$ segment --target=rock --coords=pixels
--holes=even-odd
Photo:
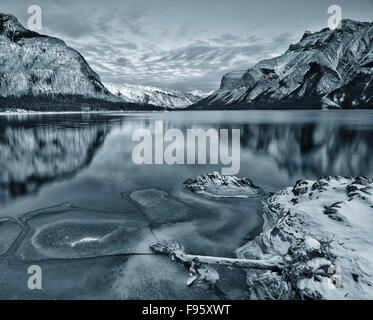
[[[126,102],[144,104],[148,104],[161,107],[175,109],[183,109],[195,103],[201,99],[201,97],[196,95],[179,90],[172,89],[138,85],[126,84],[105,83],[105,86],[110,92]]]
[[[298,196],[304,194],[308,192],[308,185],[307,181],[303,180],[298,180],[292,190],[293,194],[296,196]]]
[[[187,281],[187,286],[191,286],[198,278],[196,275],[192,275],[194,276],[189,277]]]
[[[306,251],[308,252],[316,250],[320,250],[321,249],[321,245],[320,242],[315,239],[311,237],[307,237],[304,242],[305,248]]]
[[[67,46],[62,40],[33,32],[23,27],[13,15],[0,13],[0,44],[1,48],[0,53],[0,97],[40,96],[47,95],[53,96],[58,95],[77,95],[89,98],[95,98],[113,101],[119,100],[107,90],[101,82],[99,77],[90,67],[83,57],[75,50]]]
[[[336,202],[329,206],[325,206],[325,210],[322,212],[327,215],[332,219],[342,222],[342,221],[346,221],[343,217],[339,215],[338,209],[342,207],[340,205],[343,203],[341,202]]]
[[[259,196],[264,194],[263,190],[259,187],[254,184],[249,178],[243,178],[241,179],[235,176],[223,176],[216,172],[208,174],[202,174],[195,179],[187,179],[184,183],[185,187],[189,190],[193,192],[206,194],[210,196],[217,197],[228,197],[247,198]]]
[[[197,269],[197,271],[199,275],[198,280],[207,282],[210,284],[215,285],[218,280],[219,280],[219,276],[216,270],[209,266],[202,266]]]
[[[341,29],[332,30],[326,28],[314,33],[306,32],[298,43],[290,45],[288,50],[282,55],[274,58],[261,61],[245,72],[239,71],[231,72],[223,76],[220,89],[194,105],[190,109],[215,109],[236,108],[249,109],[306,108],[310,109],[343,108],[373,108],[373,82],[371,81],[373,73],[373,58],[372,54],[373,42],[373,23],[343,20]]]
[[[365,178],[326,177],[317,181],[299,180],[293,188],[287,188],[274,194],[264,202],[264,221],[263,232],[256,238],[237,250],[237,257],[243,259],[262,259],[282,255],[285,262],[285,272],[281,275],[276,272],[253,270],[248,270],[247,277],[251,298],[255,299],[373,299],[373,255],[371,254],[373,226],[373,196],[368,194],[373,192],[373,182]],[[351,191],[360,194],[350,199]],[[360,196],[362,188],[366,192],[364,198]],[[290,290],[285,291],[286,285]],[[349,275],[353,273],[354,277]]]

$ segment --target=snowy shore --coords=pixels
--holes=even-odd
[[[247,281],[251,299],[298,299],[302,298],[321,299],[373,299],[373,195],[373,181],[363,177],[350,178],[338,177],[326,177],[317,181],[299,180],[293,188],[287,188],[278,192],[263,202],[264,206],[263,215],[265,220],[262,233],[257,237],[236,251],[238,258],[253,259],[267,259],[277,256],[283,257],[285,268],[281,273],[268,271],[254,270],[247,270]]]
[[[373,299],[373,256],[372,252],[373,242],[373,181],[365,177],[347,178],[336,176],[334,177],[325,177],[317,181],[298,180],[294,187],[290,187],[273,194],[263,201],[263,231],[255,238],[236,250],[236,258],[231,265],[248,265],[246,279],[250,299]],[[214,197],[247,197],[265,193],[246,178],[221,176],[217,173],[199,175],[196,179],[187,179],[185,188],[193,192]],[[226,263],[222,257],[198,257],[198,261],[211,261],[215,264]],[[270,268],[258,268],[254,262],[267,264],[278,260],[277,271]]]

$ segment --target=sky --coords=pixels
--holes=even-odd
[[[284,53],[290,44],[299,41],[305,30],[316,31],[326,27],[330,16],[327,11],[330,5],[340,5],[343,17],[361,21],[373,21],[373,0],[248,0],[74,0],[0,0],[0,12],[14,14],[26,28],[29,16],[27,10],[30,5],[39,5],[42,10],[42,29],[37,32],[60,38],[83,55],[94,71],[99,74],[103,82],[139,84],[166,87],[189,91],[197,89],[207,92],[218,89],[222,76],[229,71],[238,70],[245,70],[260,60],[273,57]]]

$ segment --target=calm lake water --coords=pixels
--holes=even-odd
[[[373,176],[373,111],[246,111],[74,114],[57,114],[0,116],[0,247],[0,298],[76,298],[151,299],[164,298],[195,299],[245,298],[244,274],[240,271],[220,270],[221,281],[218,288],[186,287],[187,271],[166,257],[151,255],[148,245],[157,238],[180,241],[191,253],[234,257],[234,250],[247,239],[258,234],[262,225],[260,199],[226,199],[214,200],[190,194],[182,188],[182,182],[203,172],[220,171],[222,165],[135,165],[132,160],[132,152],[137,143],[132,141],[132,133],[138,128],[154,129],[154,120],[163,120],[165,130],[174,128],[186,133],[186,129],[240,129],[241,158],[239,176],[247,176],[267,192],[293,185],[298,178],[316,179],[325,175]],[[169,195],[152,213],[130,200],[130,192],[150,189],[165,192]],[[43,290],[28,290],[27,285],[27,267],[32,264],[41,265],[43,272]]]

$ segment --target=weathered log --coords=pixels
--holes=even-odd
[[[193,262],[196,264],[200,263],[201,264],[208,264],[229,266],[233,267],[246,268],[258,269],[263,270],[280,271],[283,269],[282,262],[282,257],[277,257],[280,259],[257,260],[243,259],[227,258],[223,257],[205,256],[192,255],[188,254],[180,253],[175,254],[177,259],[187,262]]]
[[[171,256],[171,258],[176,260],[188,266],[192,266],[200,264],[217,265],[229,266],[233,267],[258,269],[263,270],[280,271],[284,269],[283,262],[282,258],[280,256],[270,259],[262,260],[240,259],[220,257],[209,256],[205,256],[186,254],[181,246],[177,244],[173,243],[164,244],[156,242],[150,245],[150,247],[155,253],[167,255]]]

